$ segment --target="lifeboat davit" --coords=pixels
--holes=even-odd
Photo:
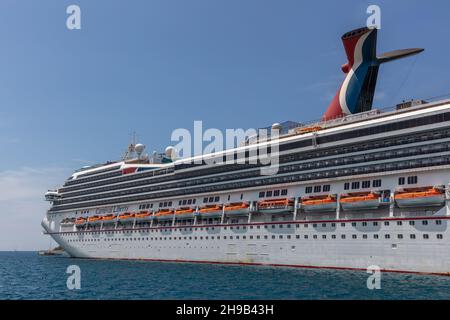
[[[355,210],[374,209],[378,209],[382,203],[380,194],[368,192],[366,193],[352,193],[344,195],[341,195],[340,202],[341,205],[344,210]]]
[[[241,202],[239,203],[233,203],[226,205],[225,204],[224,210],[225,214],[229,216],[235,216],[244,215],[248,215],[249,213],[249,204],[247,203]]]
[[[322,212],[335,211],[337,208],[337,201],[335,196],[327,195],[325,196],[317,196],[305,198],[304,197],[301,201],[302,208],[303,208],[305,212]]]
[[[102,221],[104,224],[107,223],[112,223],[116,221],[116,216],[112,214],[109,214],[101,217]]]
[[[293,200],[285,199],[275,199],[273,200],[268,200],[260,201],[258,204],[258,211],[262,213],[284,213],[291,212],[294,210],[294,206],[295,204]]]
[[[142,211],[140,212],[135,214],[135,218],[139,221],[146,221],[151,220],[152,214],[147,211]]]
[[[445,196],[444,191],[434,187],[427,188],[423,188],[405,189],[406,190],[396,192],[394,197],[398,207],[400,208],[423,207],[436,206],[440,206],[444,205],[445,201]]]
[[[214,218],[221,217],[223,212],[223,210],[221,206],[215,205],[211,205],[213,206],[207,206],[199,209],[199,215],[203,218]]]
[[[183,219],[194,218],[194,214],[195,210],[187,207],[188,208],[181,208],[176,210],[175,212],[176,218],[181,219]]]
[[[154,215],[155,218],[162,221],[163,220],[172,220],[174,216],[174,212],[173,210],[165,209],[163,210],[161,210]]]
[[[97,224],[101,223],[102,218],[100,216],[94,215],[96,216],[89,217],[87,220],[89,224]]]

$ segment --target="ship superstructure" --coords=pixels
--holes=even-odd
[[[154,154],[150,157],[143,155],[144,146],[134,143],[123,160],[81,170],[75,173],[57,190],[49,191],[45,196],[52,204],[42,223],[45,231],[73,257],[251,264],[309,267],[361,269],[376,265],[385,270],[450,274],[450,232],[448,226],[450,218],[450,100],[432,101],[417,100],[405,102],[390,111],[371,110],[378,66],[383,62],[421,52],[421,49],[407,49],[376,57],[376,30],[363,28],[347,33],[343,38],[349,62],[343,69],[348,75],[321,121],[292,127],[275,139],[264,142],[270,147],[277,143],[279,167],[274,175],[261,175],[262,164],[258,162],[229,163],[224,160],[241,152],[250,160],[251,150],[263,142],[257,142],[199,158],[172,160],[172,148],[162,155]]]

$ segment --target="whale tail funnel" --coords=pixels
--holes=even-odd
[[[322,118],[322,120],[329,120],[352,114],[363,112],[371,110],[377,81],[379,66],[384,63],[421,53],[424,49],[417,48],[398,50],[390,52],[377,56],[376,52],[377,42],[377,29],[370,29],[366,27],[348,32],[342,36],[342,40],[345,50],[347,56],[348,62],[342,66],[342,70],[346,75],[345,79]]]

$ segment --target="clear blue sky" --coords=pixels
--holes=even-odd
[[[260,127],[287,120],[302,121],[320,118],[343,78],[340,66],[346,62],[340,36],[347,31],[365,25],[368,4],[378,4],[382,10],[382,28],[379,34],[379,52],[408,47],[424,47],[427,51],[419,57],[384,65],[380,73],[375,106],[390,106],[405,98],[423,98],[450,93],[450,2],[443,0],[424,1],[414,0],[381,1],[219,0],[136,0],[130,1],[94,0],[1,0],[0,8],[0,144],[3,155],[0,159],[0,214],[18,218],[28,229],[19,227],[17,221],[12,220],[8,230],[14,230],[14,236],[8,233],[0,239],[7,241],[0,249],[27,248],[42,244],[39,223],[47,206],[41,199],[47,187],[53,187],[73,170],[88,163],[117,159],[123,151],[134,129],[150,150],[162,150],[170,143],[170,133],[177,128],[191,128],[194,120],[203,120],[204,126],[222,129]],[[71,4],[80,5],[82,13],[82,30],[70,31],[66,28],[66,7]],[[19,235],[24,232],[34,235],[24,240]]]

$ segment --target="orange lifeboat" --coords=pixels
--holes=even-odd
[[[297,128],[296,131],[296,133],[300,134],[304,134],[308,133],[315,132],[322,130],[322,127],[318,126],[311,126],[309,127]]]
[[[305,212],[322,212],[335,211],[337,208],[337,201],[335,196],[330,195],[327,195],[323,196],[315,196],[306,198],[302,198],[301,202],[302,208],[303,208]]]
[[[232,216],[235,215],[247,215],[249,212],[249,204],[244,202],[241,202],[237,203],[233,203],[226,205],[225,204],[224,210],[226,215]]]
[[[194,216],[194,212],[195,210],[191,208],[187,207],[188,208],[181,208],[176,210],[175,213],[177,218],[193,218]]]
[[[119,220],[124,220],[131,219],[135,217],[135,214],[134,214],[127,212],[119,215]]]
[[[341,195],[340,202],[341,205],[344,210],[353,210],[374,209],[378,209],[382,203],[380,194],[369,192],[364,193],[352,193],[344,195]]]
[[[102,218],[96,215],[94,216],[90,217],[86,220],[91,224],[96,224],[101,222]]]
[[[152,214],[147,211],[142,211],[140,212],[135,214],[136,219],[139,219],[140,221],[145,220],[150,220],[152,215]]]
[[[81,218],[77,218],[75,221],[75,224],[78,226],[84,225],[87,221],[87,219],[82,217],[79,217]]]
[[[275,199],[273,200],[268,200],[260,201],[258,204],[258,211],[264,213],[284,213],[291,212],[294,210],[294,206],[295,204],[293,200],[285,199]]]
[[[415,188],[405,189],[401,191],[396,192],[394,197],[398,207],[403,208],[417,207],[440,206],[444,204],[445,200],[445,196],[444,191],[434,187],[426,187],[424,188]]]
[[[102,216],[101,219],[103,223],[110,223],[115,222],[116,218],[116,216],[112,214],[107,214],[109,215]]]
[[[162,210],[161,210],[154,215],[158,220],[169,220],[173,219],[174,213],[174,211],[169,209],[164,209]]]
[[[222,216],[223,210],[221,206],[215,205],[210,205],[212,206],[207,206],[199,209],[199,214],[200,216],[205,218],[220,217]]]

